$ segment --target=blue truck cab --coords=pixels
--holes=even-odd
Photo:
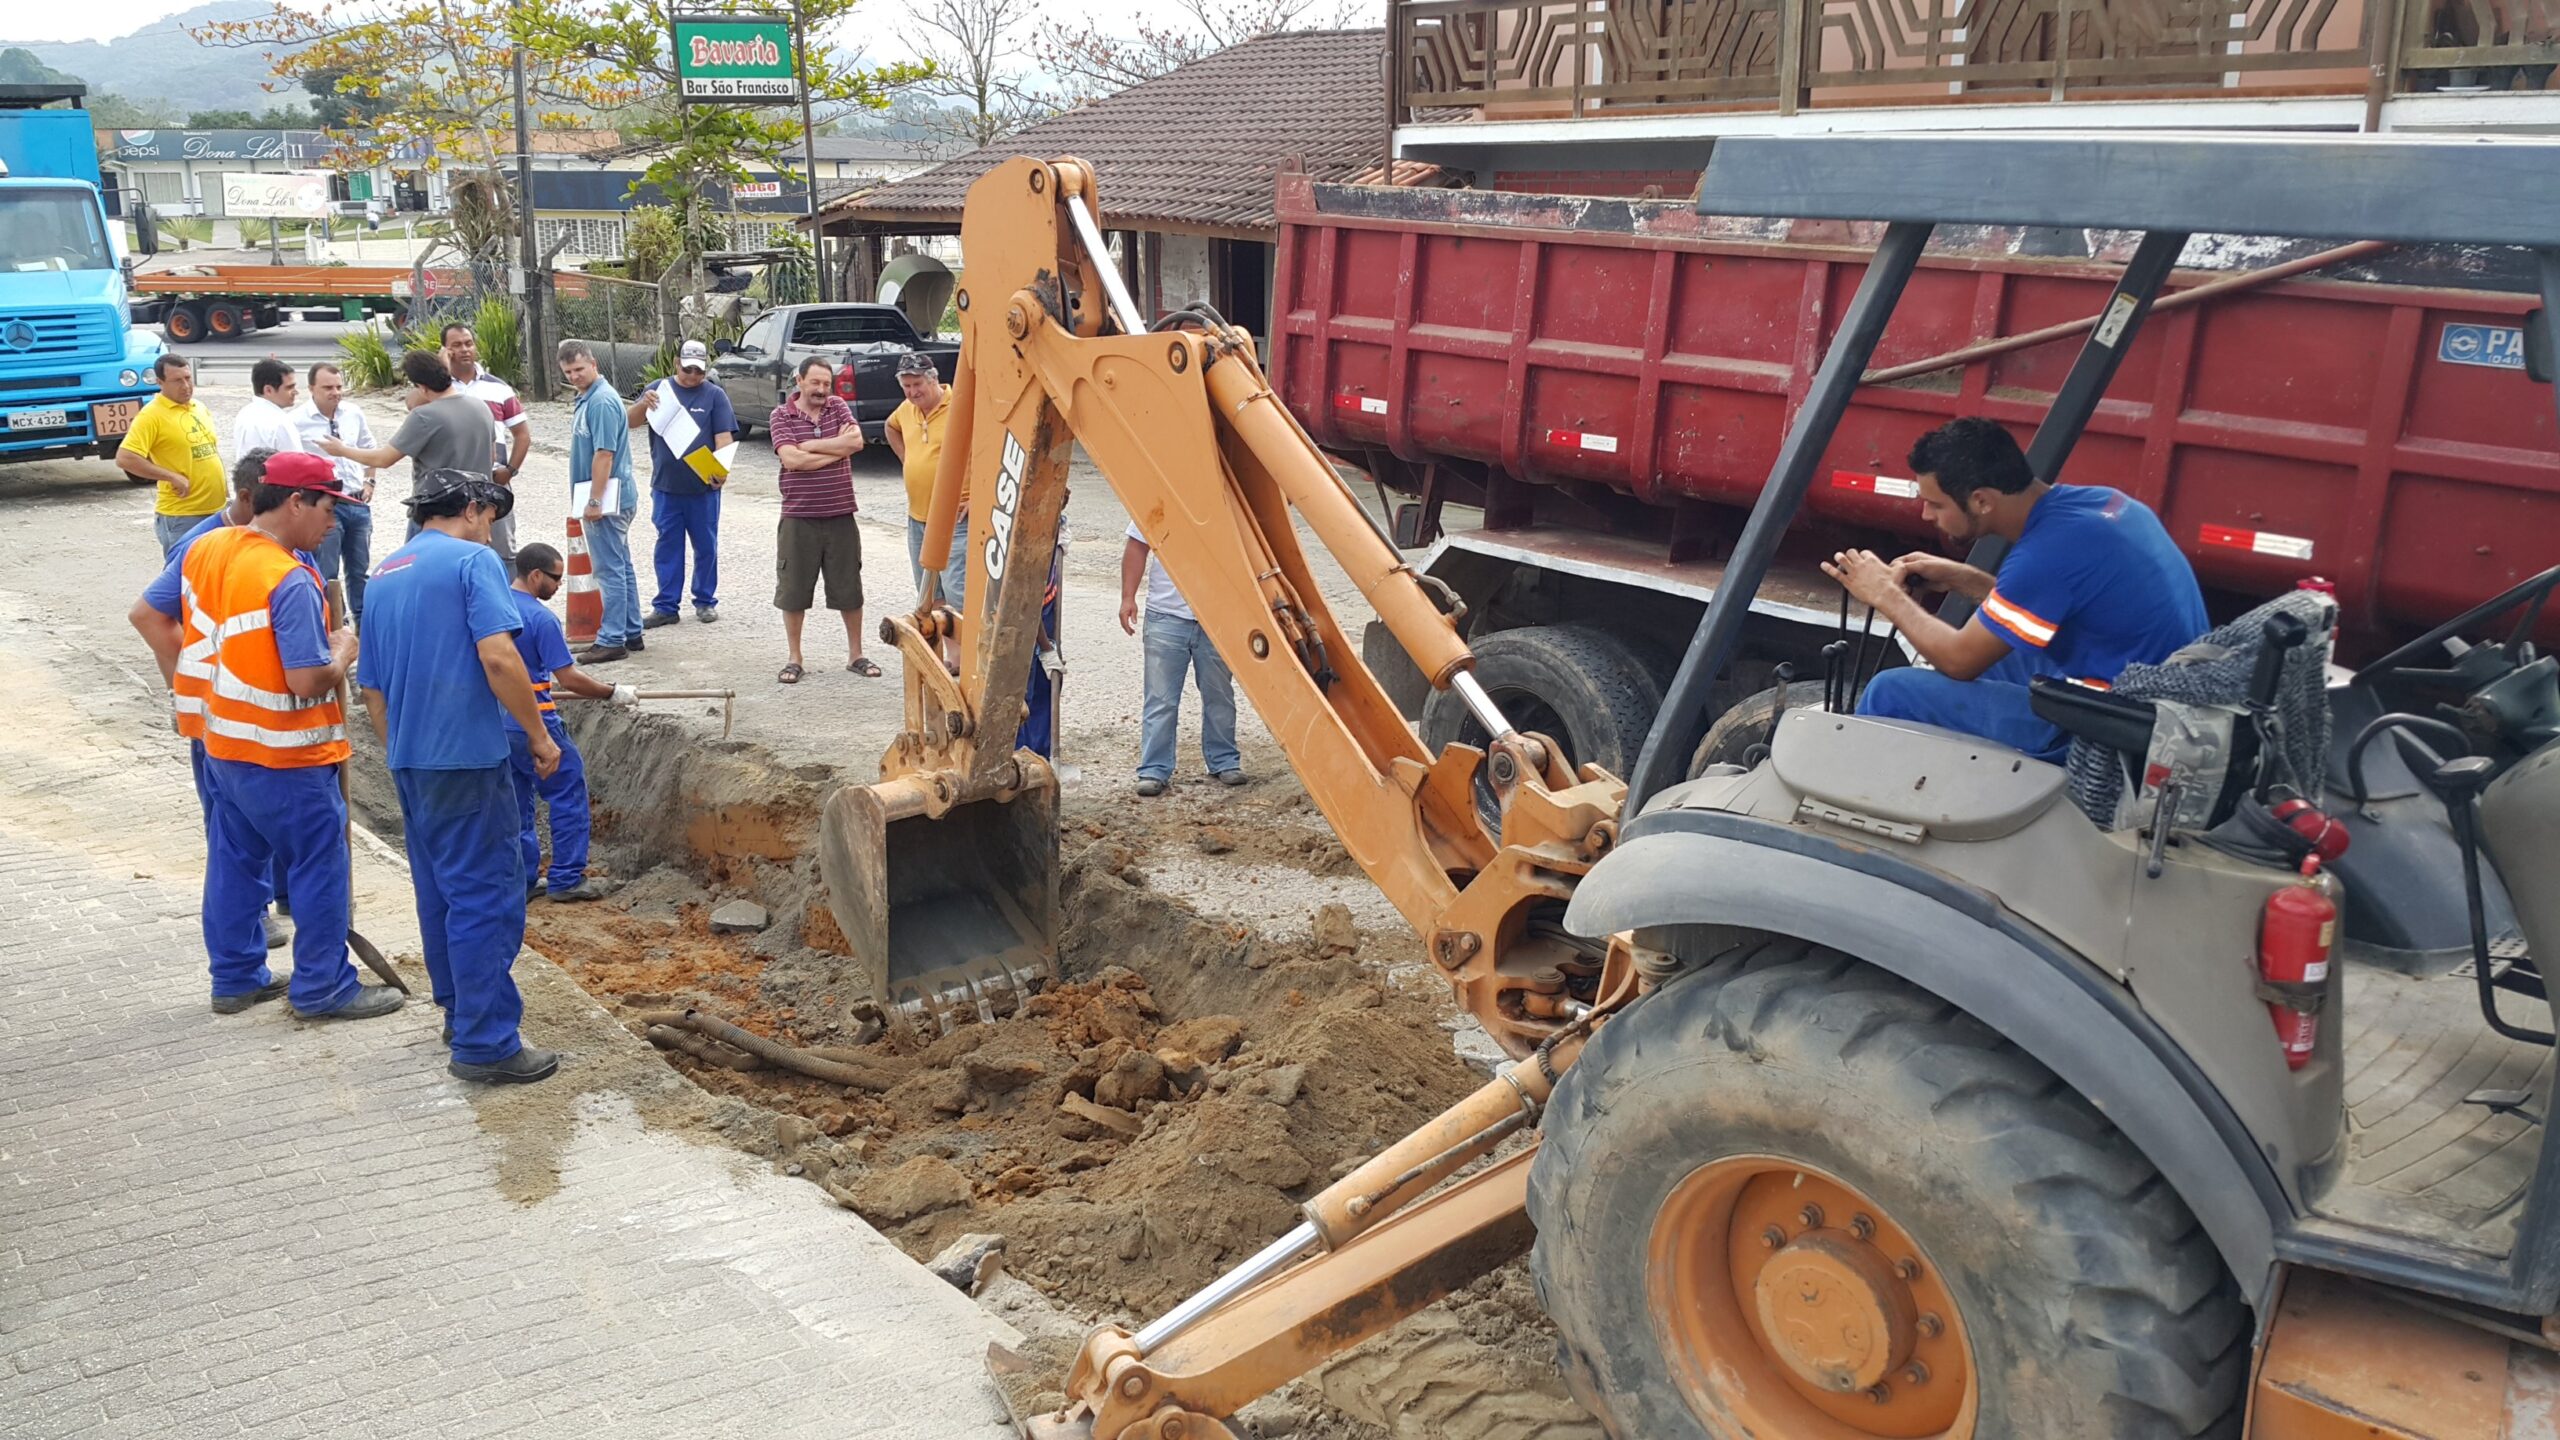
[[[89,454],[110,458],[138,412],[158,391],[150,367],[163,348],[158,335],[129,324],[127,258],[122,225],[105,210],[91,116],[81,107],[85,86],[55,84],[0,86],[0,462]]]

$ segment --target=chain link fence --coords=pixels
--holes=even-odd
[[[651,370],[670,366],[669,346],[681,337],[672,330],[660,285],[588,273],[554,271],[544,279],[544,333],[553,345],[564,338],[585,341],[594,352],[605,378],[621,392],[632,393]]]

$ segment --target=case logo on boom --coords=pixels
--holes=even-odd
[[[1002,578],[1005,572],[1016,508],[1021,497],[1021,475],[1028,454],[1008,429],[1005,438],[990,534],[984,546],[985,569],[991,586]]]

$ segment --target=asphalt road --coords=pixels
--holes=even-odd
[[[197,366],[199,383],[246,386],[249,369],[259,360],[271,355],[292,365],[299,374],[315,361],[340,358],[339,338],[362,327],[341,321],[312,322],[294,320],[274,329],[258,331],[242,339],[230,341],[205,340],[182,350]]]

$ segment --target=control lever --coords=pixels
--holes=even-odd
[[[2431,786],[2447,806],[2461,853],[2478,1003],[2486,1022],[2498,1034],[2523,1043],[2552,1045],[2555,1038],[2552,1033],[2509,1023],[2499,1015],[2480,875],[2476,799],[2498,772],[2495,760],[2484,756],[2461,756],[2439,765],[2430,776]]]
[[[1743,757],[1746,764],[1755,766],[1763,761],[1773,748],[1779,725],[1785,716],[1790,692],[1794,682],[1795,670],[1791,662],[1782,662],[1775,667],[1776,688],[1767,739],[1762,744],[1747,748]]]

